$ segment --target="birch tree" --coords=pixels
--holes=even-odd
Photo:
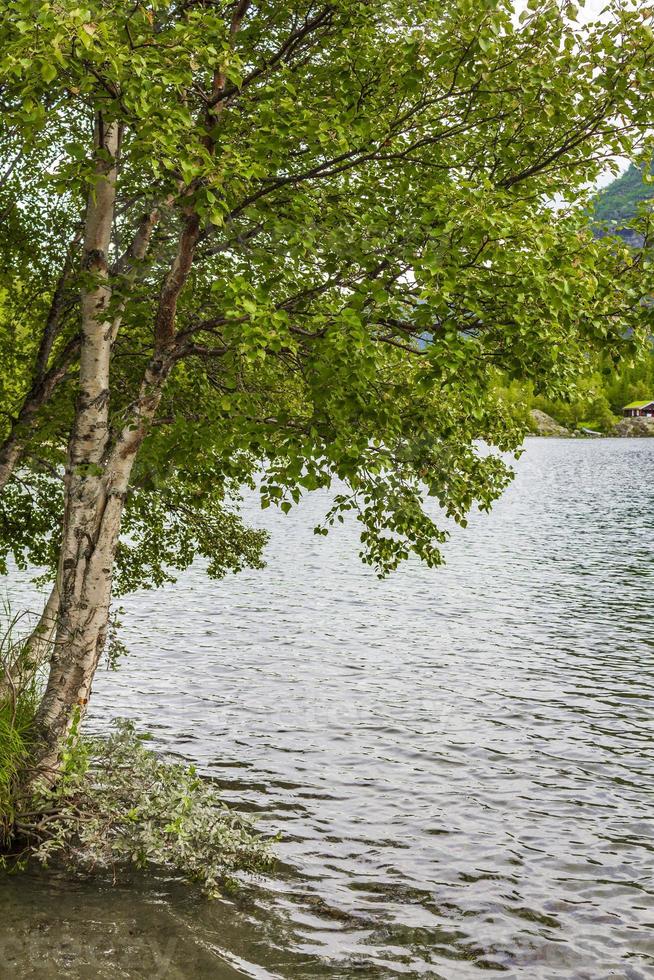
[[[552,398],[567,391],[593,351],[627,358],[647,331],[648,249],[637,255],[609,238],[594,240],[587,227],[588,188],[616,157],[644,154],[654,80],[652,15],[615,0],[599,22],[581,26],[571,4],[532,0],[519,19],[506,0],[285,2],[70,0],[4,0],[0,37],[2,288],[0,307],[3,409],[0,452],[0,559],[49,564],[55,585],[47,620],[56,627],[47,683],[36,720],[36,762],[44,773],[56,773],[61,741],[85,709],[105,641],[114,579],[128,586],[166,579],[168,568],[203,553],[215,575],[258,561],[262,539],[243,527],[224,501],[259,474],[262,503],[288,510],[303,492],[339,484],[319,533],[351,511],[361,524],[361,556],[383,575],[411,555],[436,566],[447,530],[433,508],[462,524],[473,504],[487,509],[511,477],[500,453],[518,448],[524,434],[498,397],[498,377],[526,380]]]

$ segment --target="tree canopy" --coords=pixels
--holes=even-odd
[[[433,2],[261,2],[77,0],[7,0],[0,30],[0,207],[6,231],[0,244],[1,439],[0,556],[57,567],[66,490],[61,474],[101,481],[112,454],[139,448],[124,492],[123,537],[115,556],[122,588],[164,580],[168,569],[204,553],[214,574],[260,561],[261,536],[243,527],[233,505],[243,484],[260,479],[262,502],[288,508],[304,492],[340,482],[326,526],[351,508],[361,522],[362,555],[383,575],[411,553],[437,564],[443,531],[426,499],[461,523],[474,502],[486,508],[506,485],[509,470],[497,454],[480,451],[479,441],[503,451],[517,448],[524,432],[497,394],[498,377],[525,380],[550,398],[563,392],[598,347],[611,359],[635,349],[646,328],[647,262],[611,239],[594,240],[587,227],[587,190],[608,159],[635,152],[646,133],[654,84],[652,19],[630,4],[613,2],[600,22],[580,25],[571,4],[532,0],[519,19],[505,0]],[[89,348],[84,296],[103,306],[107,377],[93,397],[106,413],[102,452],[70,458],[69,446],[84,398],[79,366]],[[88,242],[88,214],[111,195],[107,256]]]

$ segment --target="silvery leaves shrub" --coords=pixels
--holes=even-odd
[[[37,829],[41,839],[32,854],[43,864],[59,861],[83,870],[114,869],[127,866],[166,869],[198,884],[213,898],[224,888],[233,886],[238,873],[261,873],[271,868],[273,861],[271,846],[255,831],[252,821],[226,806],[213,784],[199,776],[194,768],[165,761],[148,749],[130,722],[116,722],[114,731],[108,738],[85,738],[70,744],[64,755],[65,771],[59,786],[43,803],[44,814]]]

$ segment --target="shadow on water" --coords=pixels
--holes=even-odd
[[[258,815],[263,831],[282,834],[277,874],[244,887],[236,897],[208,903],[179,883],[149,877],[118,884],[31,873],[0,885],[0,977],[296,978],[423,977],[465,980],[493,975],[544,980],[593,980],[610,976],[638,980],[654,976],[654,836],[651,823],[654,644],[652,638],[654,440],[532,441],[518,466],[518,479],[491,516],[475,515],[468,530],[452,534],[447,568],[431,571],[413,563],[382,584],[357,561],[357,528],[347,526],[325,541],[310,533],[327,501],[315,494],[290,516],[262,514],[248,501],[249,517],[272,530],[268,570],[210,584],[195,567],[172,589],[128,598],[124,636],[132,652],[118,673],[100,676],[89,723],[101,731],[116,713],[133,718],[161,750],[189,760],[221,785],[227,800]],[[15,606],[30,593],[27,582],[9,586]]]

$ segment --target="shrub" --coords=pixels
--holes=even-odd
[[[270,843],[257,834],[251,821],[227,807],[214,786],[189,767],[162,760],[147,748],[131,722],[116,722],[114,731],[108,738],[79,738],[74,730],[64,757],[64,771],[56,789],[40,802],[38,823],[19,826],[32,845],[29,853],[45,865],[56,859],[80,870],[113,869],[129,866],[166,869],[200,885],[211,898],[234,883],[239,872],[261,873],[271,867],[273,860]]]

